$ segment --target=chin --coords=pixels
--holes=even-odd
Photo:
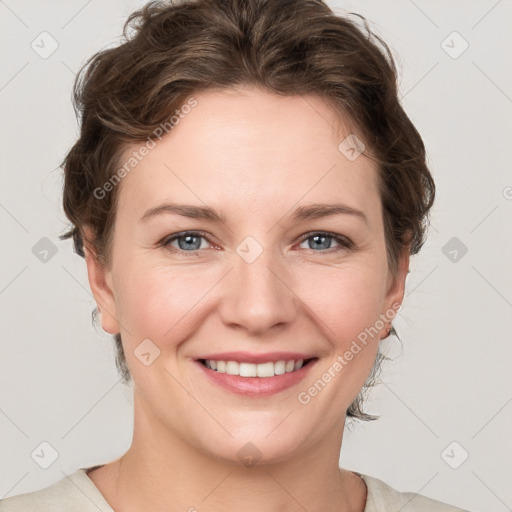
[[[276,464],[293,458],[303,451],[305,443],[312,440],[311,432],[306,432],[304,426],[294,425],[285,421],[280,425],[278,424],[284,420],[282,415],[278,421],[271,422],[267,421],[251,422],[235,425],[225,425],[233,437],[231,437],[225,432],[219,437],[215,436],[200,440],[204,452],[215,459],[219,459],[229,464],[248,467]],[[204,436],[204,431],[197,434]]]

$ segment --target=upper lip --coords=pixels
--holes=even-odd
[[[259,364],[269,362],[296,360],[305,360],[314,358],[314,356],[296,352],[286,352],[282,351],[278,352],[258,353],[254,353],[238,351],[234,351],[232,352],[214,353],[203,356],[197,359],[221,361],[232,361]]]

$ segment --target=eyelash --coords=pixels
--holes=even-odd
[[[334,233],[323,231],[313,231],[300,236],[299,243],[305,242],[304,241],[315,236],[321,236],[331,238],[339,244],[337,247],[331,248],[324,250],[316,251],[312,249],[308,249],[314,252],[325,253],[331,254],[343,250],[354,250],[354,243],[346,237]],[[162,246],[174,252],[190,255],[196,255],[202,249],[196,249],[189,251],[178,249],[174,247],[170,247],[170,243],[177,239],[186,237],[187,236],[201,237],[205,239],[210,243],[212,243],[206,233],[202,231],[183,231],[185,232],[176,233],[164,239],[160,244]]]

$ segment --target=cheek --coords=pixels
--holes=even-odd
[[[345,411],[360,392],[374,364],[379,344],[380,334],[376,326],[381,312],[385,275],[379,265],[355,264],[334,271],[330,269],[330,280],[316,272],[317,276],[310,276],[307,287],[300,291],[304,296],[309,289],[307,304],[317,318],[316,324],[321,330],[324,338],[330,344],[331,352],[315,374],[306,381],[297,398],[299,403],[307,406],[311,416],[322,417],[327,425],[334,425],[339,419],[340,411]],[[310,286],[315,282],[329,284],[321,287]]]
[[[213,285],[216,279],[212,272],[198,274],[192,267],[173,268],[169,265],[149,265],[143,261],[134,261],[124,267],[122,285],[118,299],[120,320],[127,333],[130,344],[137,344],[143,339],[148,338],[159,344],[164,340],[168,342],[179,340],[184,331],[190,328],[190,322],[194,315],[195,311],[201,309],[201,299]]]
[[[343,348],[346,343],[355,338],[368,327],[374,325],[380,314],[384,292],[385,280],[385,274],[381,267],[362,264],[353,265],[337,268],[317,269],[304,275],[299,281],[300,285],[295,289],[298,295],[324,326],[324,333],[336,348]]]

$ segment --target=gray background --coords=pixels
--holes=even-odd
[[[416,492],[472,510],[506,511],[512,508],[512,447],[511,324],[512,300],[512,179],[511,166],[512,106],[511,39],[512,4],[511,0],[452,1],[376,1],[328,2],[338,13],[353,10],[369,18],[372,27],[393,49],[399,69],[404,107],[423,136],[438,189],[429,238],[421,254],[412,258],[404,306],[394,323],[404,343],[390,340],[387,348],[396,359],[384,367],[383,382],[372,392],[369,411],[382,415],[378,421],[346,428],[340,465],[383,479],[397,489]],[[72,252],[71,243],[57,240],[67,224],[60,203],[62,182],[59,164],[78,133],[69,93],[75,74],[86,59],[99,49],[116,44],[126,16],[145,2],[134,1],[0,1],[0,36],[3,60],[0,70],[1,144],[0,224],[2,237],[0,281],[0,498],[45,487],[80,467],[111,461],[129,448],[132,431],[132,391],[119,383],[111,337],[91,325],[90,314],[95,305],[90,293],[84,261]],[[33,452],[51,454],[47,441],[59,455],[46,470]],[[39,53],[50,50],[53,38],[59,47],[45,59]],[[56,253],[42,251],[55,245]],[[469,46],[460,56],[466,40]]]

